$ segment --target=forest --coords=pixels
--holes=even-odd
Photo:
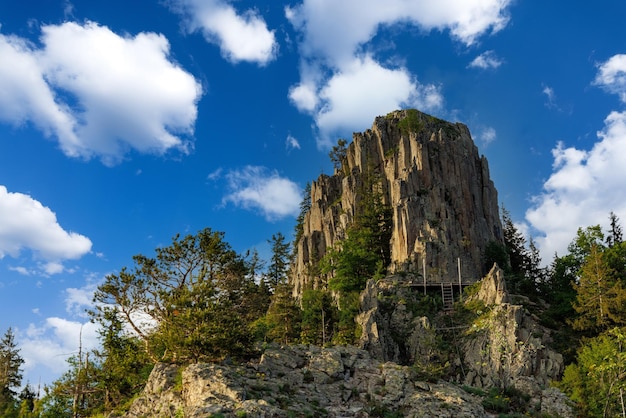
[[[91,320],[100,325],[100,348],[89,352],[80,351],[69,359],[66,372],[38,396],[31,385],[22,386],[23,359],[11,328],[6,331],[0,343],[0,417],[104,417],[112,411],[124,411],[143,387],[153,366],[161,361],[183,365],[204,362],[244,362],[256,356],[270,343],[332,345],[357,343],[360,331],[353,320],[359,311],[359,295],[369,279],[384,278],[389,260],[390,208],[382,205],[373,177],[364,182],[362,205],[344,240],[327,252],[309,274],[328,278],[327,286],[305,289],[299,302],[294,297],[288,276],[294,248],[282,233],[276,233],[268,241],[272,247],[271,258],[263,261],[256,252],[242,254],[235,252],[226,240],[225,233],[206,228],[194,234],[173,237],[171,244],[156,249],[153,256],[135,255],[130,266],[107,276],[94,294],[94,308],[89,313]],[[598,225],[581,227],[571,241],[567,254],[557,256],[545,267],[533,239],[528,241],[516,227],[507,211],[501,210],[505,244],[493,242],[487,246],[484,256],[485,267],[496,263],[505,270],[507,285],[511,293],[525,295],[531,302],[528,306],[544,325],[554,330],[553,348],[564,355],[566,367],[561,380],[553,383],[575,402],[578,415],[592,417],[625,416],[626,362],[626,244],[617,214],[609,213],[610,227],[606,232]],[[301,233],[303,218],[310,206],[310,192],[307,187],[294,233],[297,240]],[[424,314],[433,314],[440,308],[435,297],[426,294]],[[445,371],[436,377],[446,379]]]

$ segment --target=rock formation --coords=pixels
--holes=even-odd
[[[372,359],[368,352],[352,347],[321,348],[312,346],[295,346],[289,347],[269,346],[260,360],[239,366],[228,366],[213,364],[193,364],[182,368],[176,365],[156,364],[144,390],[133,402],[128,412],[121,416],[128,418],[153,417],[176,417],[197,418],[211,416],[260,418],[265,417],[367,417],[390,416],[419,417],[487,417],[493,415],[485,411],[484,398],[471,393],[454,384],[443,382],[428,382],[418,379],[413,368]],[[548,416],[573,417],[567,400],[557,389],[549,388],[534,394],[532,401],[534,410]]]
[[[358,191],[366,172],[371,169],[380,176],[384,203],[390,206],[393,212],[393,231],[390,244],[392,262],[388,271],[401,272],[425,273],[428,282],[458,282],[458,260],[460,260],[462,280],[466,282],[476,281],[484,275],[483,252],[489,241],[502,242],[502,228],[500,223],[496,189],[489,176],[487,160],[480,156],[467,127],[459,123],[450,123],[413,110],[394,111],[383,117],[377,117],[371,129],[355,134],[340,168],[332,176],[322,175],[311,186],[311,208],[304,216],[302,236],[296,246],[296,255],[292,275],[295,295],[299,296],[306,285],[318,286],[309,275],[310,266],[315,264],[335,242],[343,238],[354,217],[359,197]]]
[[[454,312],[436,314],[434,324],[425,316],[420,316],[418,302],[427,299],[419,292],[407,285],[400,276],[391,276],[377,282],[370,280],[361,295],[361,312],[355,320],[362,331],[359,345],[381,361],[391,361],[416,367],[433,366],[447,369],[441,372],[460,384],[487,390],[491,388],[515,388],[531,399],[530,404],[547,408],[550,403],[557,409],[556,416],[573,416],[571,407],[563,394],[554,389],[546,390],[551,381],[560,378],[564,368],[563,356],[548,347],[551,340],[550,330],[539,325],[537,320],[523,306],[507,303],[513,297],[507,293],[502,271],[495,264],[486,277],[474,285],[473,293],[465,299],[466,315],[460,305]]]
[[[503,272],[495,265],[490,272],[483,280],[477,294],[469,302],[476,300],[483,303],[484,309],[480,317],[471,324],[471,328],[465,332],[461,352],[467,370],[463,380],[465,384],[478,387],[498,386],[503,387],[513,386],[530,395],[540,392],[542,387],[548,386],[550,381],[558,379],[564,370],[564,364],[562,355],[549,348],[550,331],[539,325],[537,320],[521,305],[506,303],[510,297],[504,289]]]

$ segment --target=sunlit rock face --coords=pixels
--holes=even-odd
[[[475,282],[485,275],[484,250],[490,241],[503,242],[502,228],[499,216],[497,192],[489,175],[488,163],[484,156],[480,156],[467,127],[459,123],[450,123],[414,110],[402,110],[376,118],[371,128],[362,133],[354,133],[341,168],[332,176],[322,175],[311,184],[311,207],[304,217],[303,234],[296,246],[297,252],[292,273],[295,296],[299,296],[306,285],[318,286],[315,274],[311,274],[311,268],[335,242],[344,238],[346,230],[353,220],[360,196],[358,191],[366,172],[374,171],[380,176],[384,202],[391,206],[393,214],[393,231],[390,244],[392,262],[388,271],[424,274],[429,283],[458,282],[459,266],[463,282]]]

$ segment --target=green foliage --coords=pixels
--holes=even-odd
[[[303,292],[301,303],[302,308],[301,317],[302,318],[301,327],[300,342],[304,344],[309,344],[324,345],[331,340],[333,327],[337,320],[337,310],[333,306],[332,296],[329,292],[319,289],[308,289]]]
[[[594,338],[586,340],[578,352],[577,362],[567,366],[562,380],[556,385],[562,390],[576,403],[584,416],[616,416],[621,415],[626,389],[626,328],[614,328]]]
[[[572,305],[579,315],[573,322],[574,328],[579,330],[602,331],[614,325],[626,325],[626,291],[616,273],[608,264],[601,249],[594,242],[580,270],[580,277],[578,283],[574,287],[576,294],[576,299]]]
[[[340,292],[350,292],[363,290],[368,279],[383,277],[390,262],[390,245],[392,221],[391,207],[383,202],[382,186],[380,178],[374,173],[373,169],[369,168],[363,175],[362,184],[359,190],[360,199],[357,203],[355,219],[348,229],[345,239],[329,250],[320,263],[322,273],[330,275],[328,285],[330,289]]]
[[[331,151],[329,153],[329,157],[334,166],[335,171],[339,171],[343,167],[347,154],[347,140],[341,138],[337,140],[337,145],[333,146]]]
[[[406,116],[399,121],[398,126],[402,134],[407,135],[410,133],[416,133],[420,131],[423,127],[423,122],[420,120],[419,113],[416,109],[409,109],[405,111]]]
[[[286,242],[283,234],[279,232],[271,236],[273,237],[267,241],[271,246],[272,255],[270,261],[266,275],[267,282],[272,292],[277,288],[278,284],[287,280],[287,274],[289,269],[290,251],[290,244]]]
[[[303,199],[300,204],[300,211],[296,220],[295,233],[294,244],[294,248],[292,252],[292,256],[296,254],[297,246],[303,234],[304,229],[304,220],[305,216],[311,208],[311,185],[308,181],[303,192]]]
[[[508,255],[506,248],[502,243],[495,241],[490,241],[485,248],[484,261],[485,259],[485,270],[488,271],[492,268],[494,263],[495,263],[506,272],[510,270]]]
[[[287,344],[296,342],[300,334],[300,325],[301,321],[300,316],[300,309],[292,295],[292,288],[286,281],[280,283],[272,296],[271,303],[265,318],[265,324],[267,331],[265,339],[282,343]]]
[[[93,319],[106,325],[112,316],[118,316],[121,321],[131,327],[142,343],[144,352],[153,361],[174,361],[183,363],[218,360],[227,356],[238,358],[248,355],[252,346],[252,333],[249,326],[259,315],[249,303],[260,290],[248,261],[231,249],[230,245],[224,241],[224,234],[207,228],[194,235],[175,236],[171,245],[157,249],[155,258],[138,255],[134,257],[135,265],[132,269],[123,268],[119,274],[109,275],[95,293],[96,308],[92,313]]]
[[[22,379],[21,367],[24,362],[23,358],[19,354],[20,350],[17,345],[12,328],[9,327],[0,341],[0,404],[10,404],[14,402],[17,394],[15,390],[20,387]]]
[[[356,333],[361,330],[356,328],[356,324],[354,319],[359,312],[360,306],[359,296],[361,292],[355,291],[350,292],[341,292],[338,298],[338,319],[336,329],[333,335],[332,343],[341,345],[352,344],[361,336]]]

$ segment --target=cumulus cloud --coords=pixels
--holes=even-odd
[[[382,25],[411,24],[425,30],[449,30],[454,38],[467,45],[475,43],[476,39],[489,31],[496,32],[505,27],[509,19],[506,10],[511,0],[429,0],[417,2],[402,0],[391,0],[384,2],[373,0],[348,0],[339,2],[330,0],[304,0],[302,4],[295,7],[286,9],[286,15],[294,27],[303,32],[303,53],[310,56],[322,55],[334,65],[339,65],[343,59],[350,57],[359,46],[369,41]]]
[[[300,5],[285,8],[286,17],[301,35],[300,49],[301,55],[300,82],[290,88],[289,98],[300,111],[312,114],[320,131],[319,145],[323,147],[329,145],[329,137],[337,127],[344,130],[362,130],[375,116],[403,106],[415,106],[427,111],[437,108],[443,101],[439,88],[432,85],[420,85],[405,68],[391,68],[380,63],[368,50],[367,44],[374,38],[381,27],[397,25],[413,25],[425,31],[436,30],[448,30],[453,38],[466,45],[473,45],[482,34],[500,31],[508,22],[507,8],[511,0],[478,0],[458,1],[454,0],[411,2],[404,0],[391,0],[383,3],[374,0],[358,1],[304,0]],[[367,76],[372,76],[371,83],[364,82]],[[339,91],[348,97],[338,97]],[[347,108],[355,103],[357,108]],[[388,89],[384,82],[391,82]],[[347,89],[348,85],[357,88]],[[403,94],[400,88],[407,89]]]
[[[261,65],[265,65],[274,59],[278,49],[278,45],[275,39],[274,31],[269,30],[266,23],[257,11],[250,9],[239,15],[232,5],[225,1],[219,0],[173,0],[172,9],[182,15],[186,27],[189,32],[201,31],[206,40],[219,46],[224,58],[235,63],[241,61],[255,62]]]
[[[93,299],[94,294],[99,284],[95,282],[89,281],[86,285],[80,288],[70,288],[66,289],[66,294],[65,303],[67,312],[80,316],[86,316],[85,310],[94,306]]]
[[[626,190],[623,186],[626,182],[626,112],[611,112],[605,120],[605,127],[597,134],[599,141],[589,150],[583,150],[572,147],[566,147],[560,142],[552,152],[554,158],[553,173],[544,184],[544,193],[534,197],[532,206],[526,213],[526,218],[532,227],[543,235],[535,239],[544,256],[550,257],[556,252],[561,255],[565,254],[567,246],[575,236],[577,228],[598,224],[607,225],[609,212],[613,211],[619,216],[626,216]]]
[[[599,86],[611,93],[617,94],[622,102],[626,102],[626,54],[617,54],[598,66],[599,71],[594,81],[594,84]]]
[[[536,240],[543,254],[565,254],[568,245],[575,236],[577,228],[600,224],[604,227],[608,228],[608,216],[611,211],[622,217],[626,215],[626,190],[623,186],[626,182],[626,111],[613,111],[605,119],[603,129],[597,133],[598,140],[590,150],[583,150],[572,147],[567,147],[560,141],[553,151],[553,173],[544,184],[544,192],[533,198],[533,205],[526,213],[526,219],[533,228],[543,234]],[[619,54],[598,65],[598,72],[593,83],[608,92],[618,95],[622,101],[626,103],[626,55]],[[550,100],[554,98],[554,92],[547,86],[544,91]]]
[[[255,166],[247,166],[241,170],[233,170],[226,174],[228,182],[229,192],[223,199],[223,203],[231,203],[245,209],[259,210],[267,220],[271,221],[289,216],[296,216],[299,212],[299,205],[302,199],[300,187],[292,181],[282,177],[276,172],[263,167]]]
[[[67,370],[67,359],[73,355],[77,355],[81,346],[84,353],[99,347],[98,336],[98,325],[90,322],[84,323],[56,317],[51,317],[46,319],[44,323],[39,325],[31,324],[26,330],[19,332],[16,336],[20,350],[20,354],[25,361],[24,366],[26,380],[32,376],[31,384],[41,377],[45,383],[49,383]]]
[[[116,164],[129,149],[150,153],[162,154],[172,149],[187,153],[191,144],[185,137],[192,135],[197,113],[197,103],[202,93],[201,87],[194,77],[169,60],[169,43],[164,36],[153,33],[141,33],[135,36],[121,36],[104,27],[92,22],[81,24],[67,22],[60,25],[42,26],[41,48],[37,49],[22,38],[0,35],[0,88],[4,93],[0,98],[0,120],[18,125],[31,121],[48,136],[56,137],[63,152],[68,156],[88,159],[97,155],[107,164]]]
[[[385,68],[368,56],[361,58],[357,58],[344,71],[336,73],[319,92],[320,105],[314,116],[320,132],[319,145],[328,146],[332,145],[331,135],[341,131],[354,131],[362,129],[370,124],[374,116],[385,114],[391,110],[404,107],[416,107],[425,111],[438,109],[443,100],[438,88],[432,85],[421,85],[411,77],[410,73],[403,68],[395,69]]]
[[[502,65],[503,61],[497,57],[494,51],[489,50],[483,53],[478,56],[473,60],[472,59],[471,63],[467,66],[471,68],[488,69],[495,69]]]
[[[64,230],[59,224],[53,211],[28,195],[10,192],[4,186],[0,186],[0,259],[6,256],[17,257],[23,249],[31,250],[35,258],[43,260],[43,269],[49,274],[60,273],[63,269],[61,261],[80,258],[91,250],[92,242],[86,237],[74,232]]]

